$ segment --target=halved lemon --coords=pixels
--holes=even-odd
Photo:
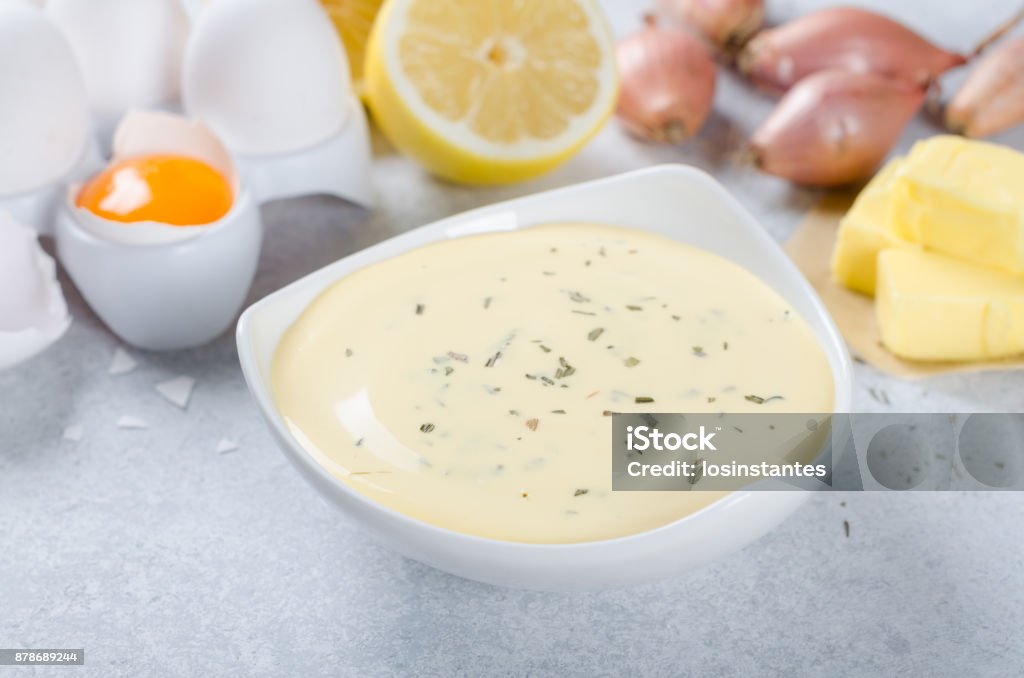
[[[354,88],[362,96],[364,91],[363,77],[366,47],[377,13],[384,0],[320,0],[333,23],[338,33],[347,54]]]
[[[564,162],[598,131],[614,109],[618,86],[613,39],[603,16],[593,0],[388,0],[379,14],[368,45],[365,75],[368,100],[376,121],[393,144],[438,175],[459,182],[475,184],[505,183],[533,178]]]

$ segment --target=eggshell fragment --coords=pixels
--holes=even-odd
[[[216,453],[221,454],[225,454],[239,450],[238,444],[232,440],[225,438],[221,438],[216,447]]]
[[[112,376],[116,376],[128,373],[132,371],[136,368],[137,364],[136,360],[122,348],[118,347],[115,351],[111,364],[108,370],[108,374]]]
[[[148,423],[142,418],[130,415],[125,415],[120,417],[117,423],[117,428],[122,429],[139,430],[148,428]]]
[[[167,113],[134,111],[125,116],[114,135],[112,163],[124,158],[153,154],[169,154],[191,157],[205,162],[226,177],[237,199],[239,191],[238,173],[230,154],[206,123]],[[157,245],[182,241],[196,236],[222,222],[193,226],[173,226],[150,221],[128,223],[108,220],[86,209],[72,206],[82,185],[75,185],[70,188],[69,199],[76,219],[83,228],[98,237],[111,242],[133,245]]]
[[[186,409],[191,397],[192,390],[195,384],[195,379],[187,376],[181,376],[157,384],[155,388],[164,398],[182,409]]]
[[[69,326],[71,321],[61,289],[56,278],[56,266],[54,260],[42,250],[35,231],[18,223],[5,212],[0,211],[0,369],[8,368],[37,354],[61,337]]]

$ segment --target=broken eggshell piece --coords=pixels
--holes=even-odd
[[[55,261],[40,247],[37,232],[19,223],[6,212],[0,211],[0,369],[11,367],[39,353],[60,338],[68,328],[71,321],[60,286],[57,281]]]
[[[115,135],[115,159],[154,153],[184,155],[204,161],[229,179],[234,192],[232,208],[222,219],[202,226],[171,226],[154,222],[121,223],[108,220],[73,205],[79,187],[72,187],[56,222],[58,256],[85,298],[111,330],[131,345],[150,350],[179,350],[204,344],[222,334],[232,323],[246,297],[256,270],[262,238],[262,227],[257,206],[236,173],[230,155],[206,125],[166,113],[136,112],[127,115]]]
[[[131,112],[123,120],[115,132],[111,164],[130,158],[147,155],[172,155],[190,157],[204,162],[226,178],[231,186],[235,203],[238,199],[240,181],[230,154],[214,133],[205,123],[162,112]],[[196,236],[230,218],[231,212],[220,221],[192,226],[177,226],[151,221],[130,222],[112,221],[81,207],[74,206],[75,200],[81,189],[81,185],[73,185],[68,195],[76,218],[84,228],[102,239],[132,245],[152,245],[182,241]],[[133,187],[126,184],[124,192],[131,192]],[[137,190],[147,190],[144,186]]]

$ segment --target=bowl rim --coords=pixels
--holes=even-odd
[[[342,266],[354,257],[392,247],[396,240],[431,229],[443,232],[443,226],[473,221],[475,217],[505,209],[512,210],[523,202],[549,199],[556,194],[566,194],[581,190],[597,190],[610,184],[641,180],[655,174],[680,174],[702,182],[721,197],[731,210],[754,227],[750,235],[762,245],[776,249],[795,274],[799,287],[822,323],[825,338],[837,349],[838,363],[830,363],[837,397],[833,414],[849,410],[853,391],[853,370],[847,346],[820,298],[809,282],[755,218],[713,176],[698,168],[681,164],[661,164],[641,169],[550,189],[460,212],[408,230],[350,254],[309,273],[253,303],[240,316],[236,332],[238,356],[247,386],[263,417],[300,471],[310,474],[347,497],[412,529],[424,531],[437,538],[477,547],[562,554],[572,551],[599,551],[633,542],[657,539],[660,535],[698,521],[703,516],[728,510],[764,492],[735,491],[693,512],[657,527],[616,537],[576,542],[545,543],[505,540],[466,533],[424,521],[384,505],[359,492],[331,473],[295,440],[273,402],[273,395],[263,385],[251,340],[253,320],[264,308],[272,306],[312,284],[316,284],[320,294],[347,274],[330,277],[327,272]],[[391,257],[445,239],[438,239],[403,249]],[[462,237],[476,232],[468,232],[448,237]],[[809,498],[810,492],[803,491],[803,501]],[[360,264],[356,270],[373,264]],[[774,285],[765,283],[778,293]]]

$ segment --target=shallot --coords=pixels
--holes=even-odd
[[[621,84],[617,115],[628,131],[642,138],[659,142],[680,143],[698,132],[711,110],[715,91],[716,69],[710,52],[700,39],[683,30],[658,27],[653,17],[647,15],[644,28],[619,43],[617,53]]]
[[[771,115],[755,133],[750,143],[750,153],[756,166],[766,172],[803,185],[816,186],[835,186],[866,179],[879,166],[898,139],[903,129],[923,103],[927,88],[922,85],[874,74],[839,70],[829,70],[814,74],[802,80],[786,93]]]
[[[659,0],[660,9],[669,16],[692,26],[698,30],[711,42],[728,50],[739,49],[761,27],[764,16],[764,0]]]
[[[952,99],[946,108],[945,121],[948,129],[972,137],[982,137],[994,134],[1024,122],[1024,36],[1004,42],[974,67],[963,86]]]
[[[933,80],[949,69],[966,63],[968,57],[938,47],[905,26],[883,15],[857,8],[839,7],[815,12],[773,29],[762,31],[749,42],[738,58],[738,67],[756,83],[771,89],[786,90],[808,75],[822,70],[843,69],[858,72],[869,72],[919,83]]]

